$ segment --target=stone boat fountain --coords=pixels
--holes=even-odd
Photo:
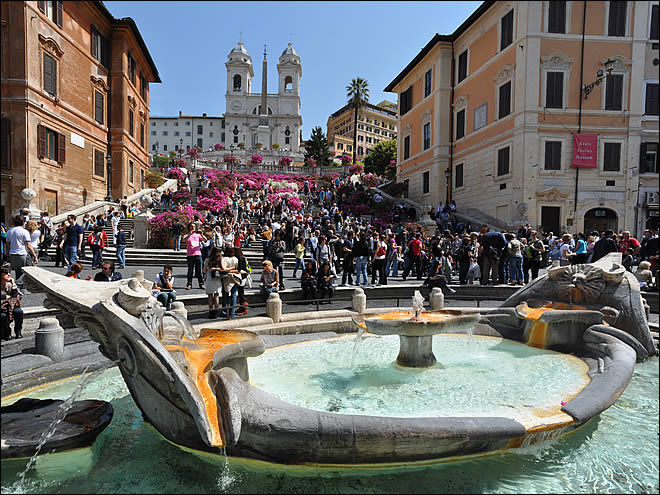
[[[435,368],[430,333],[466,331],[476,324],[474,334],[501,337],[540,347],[549,347],[579,355],[588,374],[587,385],[577,389],[549,414],[536,415],[533,422],[501,415],[457,416],[393,417],[325,412],[291,404],[249,383],[249,360],[265,352],[262,339],[254,332],[239,330],[195,330],[180,313],[166,311],[136,279],[105,283],[72,280],[32,266],[25,269],[30,290],[47,292],[46,305],[73,314],[77,325],[86,327],[104,355],[119,362],[118,366],[132,396],[144,416],[165,438],[181,446],[213,452],[224,446],[228,455],[284,464],[335,465],[345,467],[360,465],[399,465],[463,455],[481,454],[515,447],[539,440],[549,431],[560,434],[576,429],[612,405],[630,381],[636,361],[655,353],[636,279],[621,270],[615,257],[609,256],[595,264],[557,269],[517,292],[500,307],[481,315],[476,310],[422,312],[418,302],[412,318],[405,313],[395,318],[362,317],[370,333],[388,332],[400,335],[399,362],[419,373]],[[542,335],[532,328],[540,322],[544,325]]]

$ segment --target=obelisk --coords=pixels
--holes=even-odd
[[[262,85],[261,102],[259,116],[259,125],[257,129],[257,141],[262,144],[264,148],[271,148],[271,132],[268,123],[267,91],[267,58],[266,45],[264,45],[264,57],[262,67]]]

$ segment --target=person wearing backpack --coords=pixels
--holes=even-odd
[[[92,269],[95,269],[99,267],[103,264],[103,250],[107,245],[107,236],[104,230],[100,226],[96,226],[93,231],[88,237],[87,242],[91,249],[93,258],[92,263]]]

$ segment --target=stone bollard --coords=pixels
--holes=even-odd
[[[35,350],[36,354],[47,356],[54,361],[58,362],[63,360],[64,356],[64,331],[56,318],[45,318],[40,321],[39,327],[35,332]]]
[[[444,308],[444,295],[441,288],[436,287],[432,289],[429,299],[430,301],[430,306],[431,310],[440,310]]]
[[[267,316],[273,320],[273,323],[279,323],[281,319],[282,313],[282,302],[278,293],[275,292],[270,294],[266,302],[266,312]]]
[[[352,300],[352,309],[362,315],[367,309],[367,299],[363,289],[361,288],[356,288],[353,295]]]
[[[188,314],[187,310],[186,310],[183,302],[179,301],[174,301],[172,304],[172,312],[173,312],[180,315],[181,316],[185,319],[187,319]]]
[[[131,276],[131,278],[136,278],[140,284],[141,286],[150,291],[152,290],[153,283],[150,281],[145,279],[144,274],[144,270],[136,270]]]

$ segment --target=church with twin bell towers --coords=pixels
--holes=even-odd
[[[239,41],[229,54],[225,64],[227,71],[227,84],[225,121],[227,149],[232,144],[238,148],[242,142],[246,149],[262,148],[266,150],[272,150],[274,145],[279,145],[279,150],[293,155],[300,153],[302,119],[300,111],[301,106],[299,89],[302,72],[300,57],[290,42],[281,55],[277,66],[278,76],[278,86],[277,93],[268,93],[267,82],[267,54],[265,45],[262,67],[262,82],[261,93],[255,93],[251,90],[254,71],[251,58],[243,43]]]

